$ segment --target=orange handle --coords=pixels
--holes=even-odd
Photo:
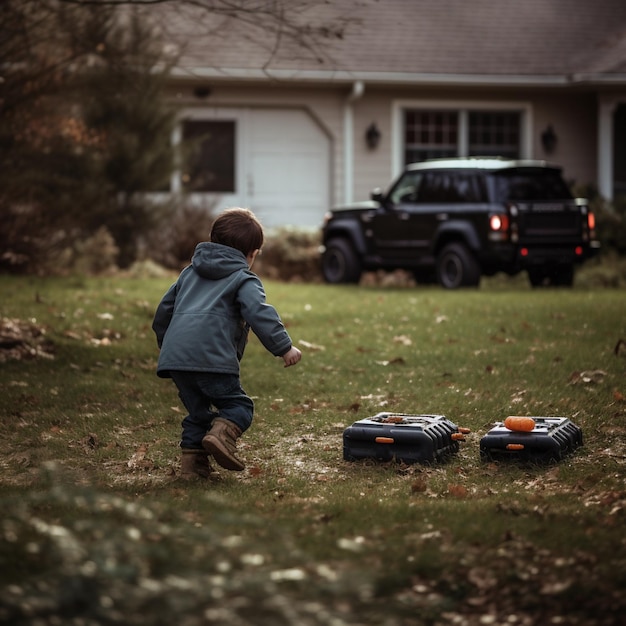
[[[507,444],[506,449],[511,450],[522,450],[524,449],[524,445],[522,444],[516,444],[510,443],[512,444]]]

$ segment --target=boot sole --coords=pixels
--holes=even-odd
[[[218,464],[225,469],[233,471],[241,471],[245,469],[244,463],[231,455],[219,439],[209,434],[204,437],[202,441],[203,448],[210,453]]]

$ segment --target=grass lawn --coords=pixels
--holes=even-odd
[[[0,277],[2,332],[0,355],[0,623],[39,625],[152,624],[177,625],[480,625],[621,625],[626,608],[626,472],[626,328],[626,295],[619,289],[532,290],[516,282],[486,281],[480,290],[450,292],[434,288],[337,287],[266,282],[268,300],[277,307],[304,359],[287,370],[252,337],[242,364],[242,383],[257,405],[255,421],[239,445],[248,469],[241,473],[222,471],[220,483],[184,482],[179,479],[179,421],[185,416],[172,383],[155,377],[157,351],[151,327],[153,311],[172,279],[102,278],[44,279]],[[428,466],[343,461],[342,431],[355,421],[382,411],[441,414],[472,431],[447,463]],[[583,429],[584,446],[557,464],[538,466],[480,462],[479,441],[492,425],[510,415],[566,416]],[[10,338],[28,336],[27,346]]]

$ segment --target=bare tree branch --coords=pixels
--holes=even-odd
[[[176,27],[184,20],[184,28],[195,28],[197,36],[213,36],[217,33],[236,28],[238,35],[266,51],[267,57],[261,66],[265,71],[281,52],[291,58],[314,58],[319,64],[332,61],[328,48],[328,43],[343,38],[346,28],[351,24],[359,21],[354,15],[341,15],[339,5],[332,5],[322,0],[57,0],[62,4],[77,6],[125,7],[162,7],[164,11],[150,11],[149,16],[158,21],[164,33],[180,40],[185,35]],[[332,8],[333,16],[326,19],[311,21],[310,12],[316,8],[321,8],[327,11]]]

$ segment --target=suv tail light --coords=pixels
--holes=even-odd
[[[509,238],[510,222],[509,215],[506,213],[498,213],[490,215],[489,220],[489,227],[490,231],[487,237],[492,241],[505,241]]]
[[[590,211],[587,216],[587,219],[589,231],[594,231],[596,226],[596,221],[594,213]]]
[[[509,228],[509,219],[508,215],[504,214],[495,214],[490,217],[489,225],[492,231],[497,232],[507,232]]]

